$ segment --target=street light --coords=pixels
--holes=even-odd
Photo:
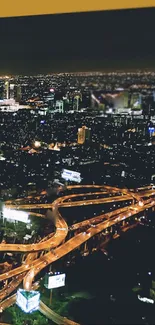
[[[141,201],[139,201],[139,205],[140,207],[144,206],[144,203]]]

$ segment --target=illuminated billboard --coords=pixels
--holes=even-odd
[[[153,299],[145,298],[147,297],[142,297],[139,295],[138,294],[138,298],[140,301],[152,304],[154,304],[154,300]]]
[[[67,181],[69,181],[67,180],[75,182],[80,183],[81,181],[81,174],[78,172],[73,171],[65,169],[63,169],[61,176],[61,177]]]
[[[36,310],[38,310],[40,301],[40,293],[37,291],[28,291],[21,289],[20,288],[17,292],[16,299],[16,304],[26,313],[30,313]]]
[[[155,134],[155,127],[150,127],[148,128],[150,135],[154,136]]]
[[[26,223],[30,223],[30,220],[28,219],[29,215],[28,213],[22,211],[18,211],[11,209],[7,209],[9,208],[4,207],[2,212],[3,216],[3,218],[8,219],[8,221],[18,221]]]
[[[58,272],[59,273],[51,274],[53,275],[48,274],[46,275],[45,280],[45,287],[49,288],[47,289],[52,289],[61,287],[65,286],[65,282],[66,274],[62,274]]]
[[[52,93],[56,92],[55,91],[54,88],[51,88],[50,91]]]

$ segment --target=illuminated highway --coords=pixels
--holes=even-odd
[[[25,204],[26,200],[31,200],[32,197],[5,202],[6,208],[17,210],[28,210],[32,212],[29,213],[35,215],[38,217],[46,217],[41,214],[33,212],[31,210],[40,209],[51,209],[56,221],[55,225],[56,229],[55,233],[43,239],[39,243],[29,244],[14,244],[0,243],[0,252],[12,252],[27,253],[27,257],[21,266],[10,270],[0,275],[0,282],[11,278],[11,281],[8,286],[0,290],[0,308],[6,308],[3,301],[7,296],[9,302],[9,295],[23,282],[23,286],[25,290],[31,290],[33,287],[33,282],[37,274],[46,267],[74,250],[87,241],[92,237],[109,229],[115,225],[124,222],[129,219],[146,210],[155,206],[155,201],[152,200],[155,195],[155,190],[150,186],[144,188],[138,189],[134,192],[126,189],[121,189],[108,186],[90,185],[83,186],[78,185],[74,186],[68,186],[67,190],[70,194],[60,197],[51,204],[47,203],[43,204],[38,203],[34,204]],[[93,205],[111,203],[112,205],[116,202],[126,201],[127,206],[100,215],[77,223],[69,227],[59,212],[59,208]],[[62,323],[62,317],[56,314],[41,302],[40,308],[43,313],[45,312],[46,316],[54,320],[57,324],[72,324],[74,323],[68,320],[66,322]],[[76,230],[78,230],[79,234],[73,234],[72,238],[66,240],[67,234]],[[81,192],[83,188],[89,191],[86,193],[71,194],[75,191],[79,190]],[[38,252],[43,252],[42,256],[38,256]],[[33,198],[39,200],[39,196]],[[83,230],[85,226],[88,230]],[[42,195],[46,193],[43,191]]]

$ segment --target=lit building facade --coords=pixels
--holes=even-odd
[[[10,92],[9,85],[9,81],[7,81],[9,80],[5,81],[4,88],[4,97],[3,95],[4,99],[7,99],[7,101],[10,97]]]
[[[55,105],[55,109],[59,111],[59,113],[64,113],[64,101],[62,100],[57,100]]]
[[[131,96],[131,100],[130,105],[132,109],[141,109],[142,107],[142,96],[138,93],[133,93]]]
[[[82,126],[84,127],[78,129],[78,144],[84,144],[85,142],[90,140],[91,130],[85,126]]]

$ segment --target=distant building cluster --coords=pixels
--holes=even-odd
[[[0,151],[0,181],[1,197],[7,197],[20,196],[22,192],[28,193],[33,189],[45,189],[49,183],[53,184],[56,178],[61,185],[65,184],[61,177],[64,170],[69,170],[71,175],[75,173],[80,173],[81,182],[92,183],[127,184],[131,187],[138,183],[143,185],[151,181],[155,171],[154,163],[155,155],[155,98],[154,73],[123,74],[119,73],[79,74],[64,74],[29,76],[0,77],[0,122],[1,128]]]
[[[51,75],[25,76],[16,76],[12,77],[5,76],[0,78],[0,111],[16,111],[20,109],[35,109],[39,110],[39,114],[43,116],[47,114],[66,113],[83,112],[86,110],[94,110],[108,114],[125,115],[144,115],[155,116],[155,90],[153,82],[154,74],[150,72],[146,73],[138,73],[115,73],[69,74],[55,74]]]

